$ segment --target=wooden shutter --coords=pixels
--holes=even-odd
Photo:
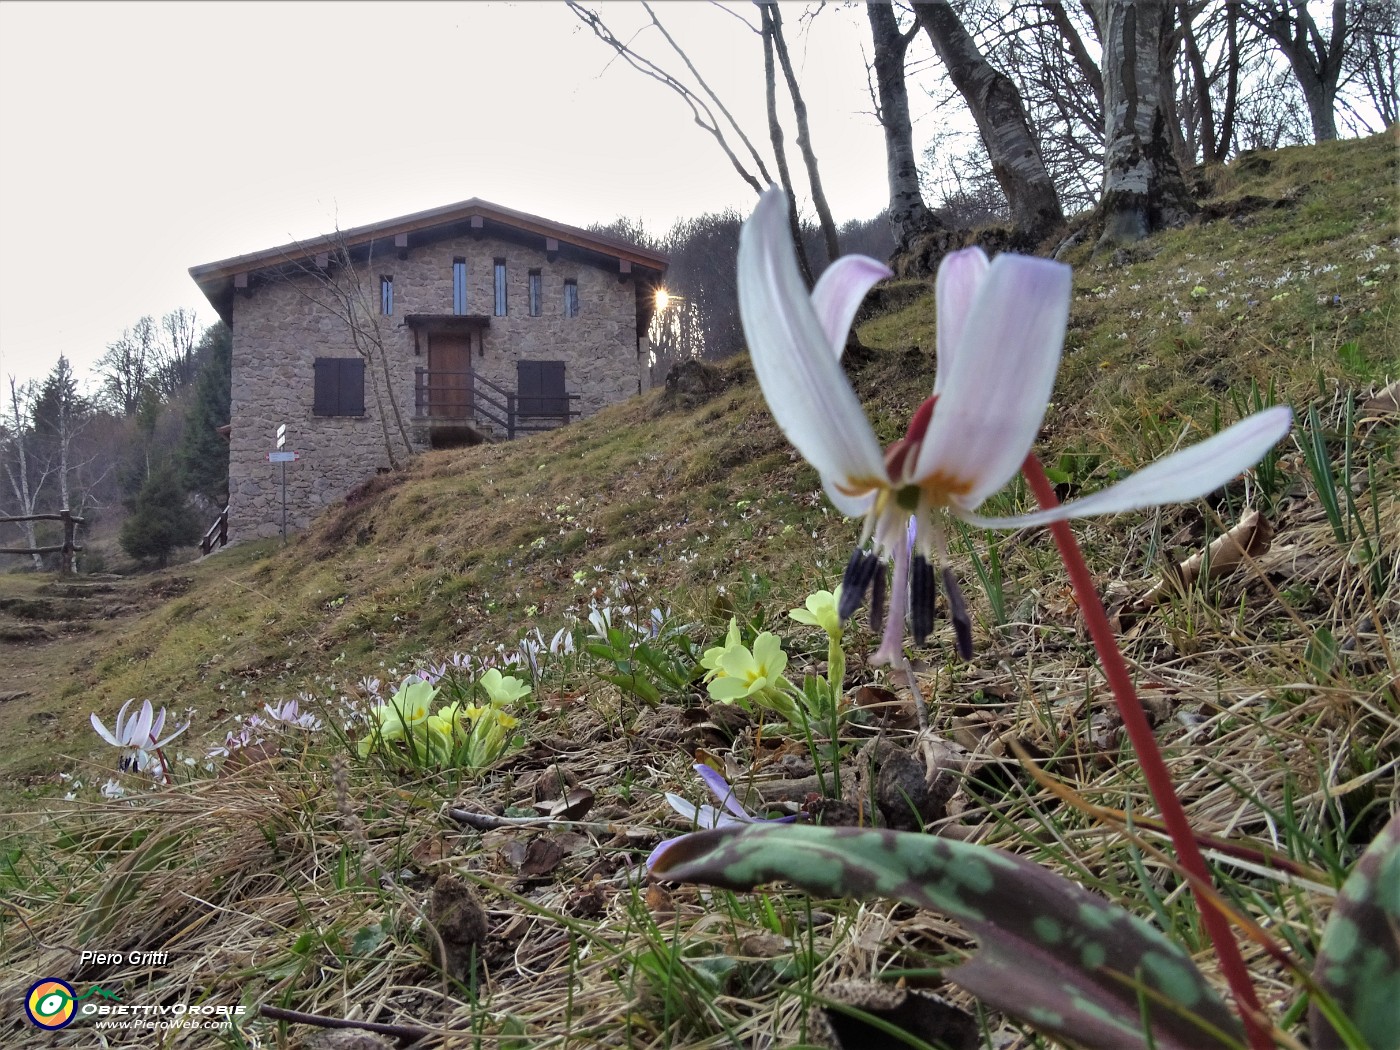
[[[568,401],[565,384],[565,361],[519,361],[517,365],[518,412],[522,416],[553,416],[568,417]]]
[[[363,359],[317,358],[314,362],[314,385],[313,414],[319,416],[353,415],[357,416],[364,415],[364,363]]]

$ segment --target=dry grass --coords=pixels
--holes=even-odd
[[[9,784],[14,831],[0,853],[6,1039],[29,1036],[18,1006],[29,983],[46,974],[120,990],[125,1002],[263,1005],[427,1029],[420,1047],[769,1047],[806,1041],[808,1010],[836,980],[906,980],[930,985],[971,946],[951,922],[879,901],[815,901],[783,892],[743,895],[649,885],[637,866],[659,837],[677,830],[660,792],[697,793],[687,769],[697,746],[763,781],[808,773],[807,745],[707,723],[701,690],[678,691],[653,710],[598,679],[599,665],[575,656],[545,665],[527,722],[528,744],[481,778],[409,771],[358,758],[340,733],[362,675],[392,680],[456,651],[482,654],[538,625],[546,637],[626,579],[644,608],[665,604],[709,644],[733,614],[781,632],[796,666],[819,664],[825,645],[784,617],[809,591],[835,583],[856,530],[826,510],[815,479],[773,428],[745,365],[730,365],[716,396],[686,405],[641,398],[564,430],[507,446],[428,455],[382,490],[327,516],[285,552],[263,547],[201,564],[190,591],[144,619],[132,635],[36,703],[107,714],[132,694],[195,710],[191,756],[265,701],[306,691],[333,726],[259,760],[104,803],[94,793],[113,761],[76,734],[65,743],[86,786],[64,802],[65,784]],[[1085,263],[1077,274],[1071,343],[1044,445],[1067,490],[1095,488],[1135,465],[1250,408],[1249,380],[1299,408],[1300,425],[1271,476],[1234,484],[1212,502],[1075,526],[1116,612],[1123,646],[1196,829],[1282,853],[1292,872],[1209,851],[1223,893],[1306,960],[1343,872],[1397,805],[1400,752],[1400,482],[1395,419],[1362,420],[1354,407],[1396,372],[1395,149],[1383,139],[1271,155],[1266,170],[1220,173],[1217,221],[1154,239],[1121,268]],[[973,558],[989,559],[988,537],[955,554],[976,617],[977,658],[960,664],[937,633],[918,666],[940,729],[970,756],[938,831],[1005,846],[1053,866],[1157,922],[1213,975],[1214,961],[1189,899],[1171,869],[1131,837],[1042,790],[1011,755],[1014,741],[1089,803],[1138,815],[1152,811],[1047,536],[1034,532],[997,539],[996,586],[977,592]],[[884,439],[894,438],[927,389],[933,304],[929,296],[865,324],[862,338],[883,350],[854,379]],[[1149,611],[1132,607],[1161,569],[1227,529],[1246,502],[1265,509],[1277,532],[1272,548],[1241,573],[1179,592]],[[595,792],[581,823],[472,830],[450,813],[526,814],[554,770]],[[1246,951],[1263,999],[1286,1032],[1302,1031],[1300,985],[1255,947]],[[1343,509],[1334,523],[1307,460],[1313,406]],[[77,967],[81,949],[170,952],[167,966]],[[867,804],[868,739],[851,730],[844,788],[853,805]],[[244,1030],[267,1046],[307,1046],[310,1028],[255,1017]],[[239,1034],[171,1033],[117,1046],[245,1046]],[[985,1017],[987,1046],[1044,1045],[1003,1018]],[[860,629],[851,637],[848,686],[877,681],[862,659],[873,640]],[[1181,320],[1194,288],[1223,269],[1207,315]],[[449,906],[466,888],[485,912],[482,939]],[[99,1046],[82,1023],[48,1038],[51,1046]],[[1287,209],[1241,208],[1248,195],[1291,199]]]

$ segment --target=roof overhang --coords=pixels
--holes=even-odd
[[[669,265],[669,256],[618,238],[573,227],[475,198],[458,203],[215,262],[190,267],[189,273],[226,323],[231,323],[233,297],[237,289],[249,287],[254,275],[274,272],[323,270],[341,253],[406,253],[412,246],[459,231],[470,234],[503,236],[535,243],[552,258],[565,246],[587,263],[612,270],[623,280],[657,281]]]

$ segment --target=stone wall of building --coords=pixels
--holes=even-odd
[[[518,360],[564,361],[566,392],[579,395],[572,407],[583,416],[638,392],[641,373],[636,332],[636,282],[581,258],[566,244],[550,259],[544,249],[489,237],[462,236],[414,245],[405,253],[380,253],[361,271],[362,287],[388,356],[388,384],[380,361],[366,361],[364,416],[313,415],[315,359],[360,357],[343,316],[325,306],[331,298],[316,277],[269,278],[257,274],[234,299],[229,528],[231,542],[278,535],[282,524],[281,467],[268,462],[279,424],[287,425],[287,446],[301,455],[286,467],[287,527],[299,530],[359,483],[390,467],[383,418],[400,459],[427,446],[428,429],[415,424],[415,370],[428,366],[428,335],[416,337],[404,320],[407,314],[453,314],[453,260],[467,259],[467,314],[490,316],[471,363],[477,373],[511,391],[517,387]],[[506,259],[508,314],[494,317],[494,259]],[[379,316],[380,275],[393,277],[393,313]],[[540,316],[529,316],[529,271],[541,274]],[[391,386],[412,445],[403,445],[386,396]],[[565,316],[565,280],[577,282],[579,315]]]

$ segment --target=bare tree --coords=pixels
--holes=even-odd
[[[1393,0],[1374,0],[1359,7],[1351,19],[1350,36],[1351,43],[1346,60],[1348,73],[1361,84],[1367,100],[1376,111],[1385,126],[1394,125],[1400,118],[1400,53],[1396,52],[1400,39],[1400,5]]]
[[[33,396],[33,384],[20,388],[12,374],[9,378],[10,392],[7,417],[0,429],[0,438],[3,442],[5,471],[15,502],[16,511],[14,516],[21,517],[37,513],[39,495],[47,479],[47,471],[42,470],[31,454],[30,444],[32,437],[29,406]],[[24,535],[28,548],[38,548],[35,522],[31,520],[17,523]],[[36,552],[31,555],[34,568],[39,571],[43,566],[42,556]]]
[[[767,38],[776,53],[782,69],[792,104],[797,132],[796,141],[807,171],[814,207],[817,213],[829,264],[839,256],[838,233],[822,185],[817,159],[811,141],[806,105],[792,65],[783,32],[781,10],[777,4],[757,0]]]
[[[153,381],[160,355],[160,332],[156,321],[149,315],[142,317],[130,328],[124,330],[120,338],[110,344],[96,366],[107,401],[115,411],[126,417],[133,417],[138,410],[148,387]]]
[[[994,173],[1010,204],[1013,226],[1023,240],[1034,243],[1063,223],[1063,215],[1055,187],[1048,173],[1016,85],[1008,76],[991,66],[949,3],[938,2],[914,5],[919,24],[925,30],[950,78],[972,113],[989,156]]]
[[[1178,109],[1182,122],[1185,148],[1183,162],[1192,163],[1198,155],[1205,163],[1221,163],[1226,159],[1233,141],[1235,117],[1238,109],[1241,57],[1238,29],[1239,11],[1237,4],[1212,6],[1202,0],[1178,3],[1182,57],[1185,69],[1181,78],[1182,94]],[[1213,51],[1218,54],[1212,68],[1208,57]],[[1217,120],[1217,95],[1221,95]],[[1197,21],[1204,13],[1205,21]]]
[[[606,44],[635,69],[676,93],[687,105],[696,124],[713,137],[740,177],[759,195],[772,182],[761,156],[731,114],[661,23],[649,5],[643,4],[654,26],[682,60],[696,80],[704,97],[656,63],[646,58],[616,36],[597,13],[575,0],[566,0],[566,6]],[[743,145],[755,170],[751,172],[730,142],[724,125],[729,127]],[[715,113],[716,108],[724,119],[723,124]]]
[[[1073,5],[1019,1],[1008,4],[989,0],[971,0],[960,7],[962,21],[986,55],[988,62],[1016,83],[1029,126],[1062,209],[1067,213],[1086,211],[1096,206],[1101,189],[1103,168],[1103,79],[1084,37],[1097,31],[1092,19]]]
[[[1326,32],[1315,21],[1305,0],[1266,0],[1239,4],[1242,16],[1273,42],[1287,59],[1301,88],[1311,120],[1314,140],[1318,142],[1334,140],[1337,136],[1336,119],[1336,100],[1347,49],[1348,6],[1345,0],[1333,0],[1330,6],[1331,16]]]
[[[1182,223],[1195,210],[1172,148],[1172,63],[1170,53],[1174,5],[1136,0],[1092,0],[1103,43],[1105,83],[1104,129],[1105,145],[1103,192],[1099,207],[1104,229],[1098,245],[1102,248],[1134,242],[1158,230]]]
[[[921,191],[917,158],[914,152],[905,63],[908,48],[920,28],[916,20],[905,31],[901,29],[892,3],[872,2],[865,7],[872,34],[873,48],[870,66],[874,73],[876,114],[883,128],[889,189],[888,219],[895,238],[897,253],[906,250],[914,238],[941,225],[926,206]]]
[[[763,53],[766,109],[770,142],[774,151],[776,168],[787,200],[789,225],[792,232],[797,262],[803,278],[809,286],[813,284],[814,276],[800,232],[800,220],[790,172],[788,167],[784,145],[784,135],[777,108],[775,62],[772,24],[766,14],[762,17],[761,34]]]
[[[195,375],[194,351],[202,332],[195,311],[179,308],[164,315],[160,322],[161,338],[159,342],[155,378],[166,398],[174,396],[179,390],[193,382]]]
[[[643,0],[641,6],[656,31],[685,68],[695,87],[638,51],[631,42],[624,42],[606,24],[597,12],[574,0],[566,0],[568,8],[604,42],[632,67],[676,93],[687,105],[696,124],[712,136],[742,179],[758,194],[775,181],[756,146],[696,67],[688,54],[663,24],[652,5]],[[781,14],[774,4],[758,3],[759,25],[755,26],[734,10],[719,7],[760,39],[764,63],[769,139],[779,183],[789,198],[789,220],[802,272],[810,284],[813,270],[807,259],[797,207],[798,198],[787,163],[777,101],[777,68],[782,68],[797,127],[797,143],[807,169],[813,205],[818,214],[827,251],[834,252],[839,238],[823,189],[808,124],[806,107],[783,35]],[[741,160],[739,147],[730,142],[731,136],[740,143],[749,160]]]
[[[344,324],[354,350],[364,361],[381,429],[386,456],[395,470],[403,463],[398,453],[411,454],[413,445],[402,415],[392,374],[379,301],[366,286],[366,276],[372,272],[372,246],[366,249],[362,263],[357,263],[351,246],[338,228],[335,233],[313,246],[297,244],[298,256],[290,260],[285,275],[296,292]],[[319,254],[325,257],[325,265],[317,265],[315,260]]]

